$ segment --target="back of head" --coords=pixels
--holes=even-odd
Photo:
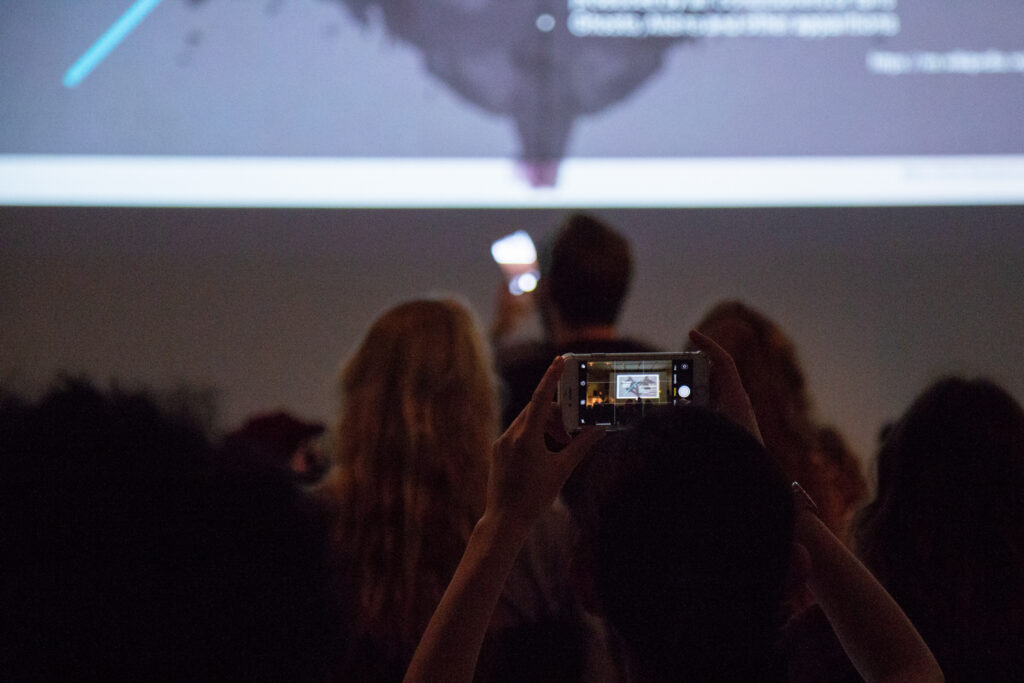
[[[575,327],[595,325],[613,325],[616,321],[629,288],[632,271],[632,256],[628,241],[606,223],[589,214],[577,213],[568,217],[556,235],[549,252],[543,255],[541,264],[543,292],[566,324]]]
[[[206,437],[186,419],[168,414],[146,393],[98,390],[85,381],[70,381],[56,387],[37,404],[6,402],[0,415],[0,599],[3,604],[0,667],[11,680],[87,679],[104,680],[315,677],[322,672],[327,603],[319,531],[312,510],[290,481],[274,472],[240,471],[225,466],[208,448]]]
[[[697,325],[697,329],[713,339],[733,357],[740,377],[749,396],[766,446],[792,480],[798,480],[819,503],[823,520],[836,534],[844,535],[847,509],[830,504],[835,497],[830,481],[831,465],[818,450],[818,435],[804,373],[797,356],[795,345],[778,324],[762,312],[740,301],[726,300],[714,306]]]
[[[858,524],[858,547],[866,562],[912,618],[941,660],[952,649],[976,653],[999,650],[995,643],[1009,635],[1016,643],[1024,634],[1024,476],[1024,410],[1006,391],[989,381],[946,378],[931,386],[914,402],[889,433],[877,456],[878,488],[876,500],[865,509]]]
[[[335,444],[337,467],[328,474],[321,492],[336,516],[336,543],[353,569],[362,629],[379,637],[398,638],[405,646],[414,646],[461,555],[466,540],[483,508],[489,450],[497,431],[497,403],[490,357],[473,317],[465,306],[452,299],[423,299],[403,303],[385,312],[371,327],[356,352],[347,360],[340,378],[341,404]]]
[[[811,408],[804,375],[798,360],[794,344],[777,323],[760,311],[740,301],[728,300],[715,305],[697,325],[697,329],[712,338],[733,357],[742,380],[758,415],[759,423],[779,423],[778,430],[786,432],[798,432],[801,439],[810,440],[810,426],[796,423],[807,421]],[[762,431],[772,431],[774,424],[762,424]],[[776,413],[769,412],[774,405]]]
[[[468,452],[458,446],[483,443],[489,445],[496,431],[496,398],[490,356],[471,313],[463,304],[451,299],[425,299],[406,302],[386,311],[371,327],[354,354],[347,360],[340,378],[341,410],[339,417],[339,458],[343,466],[362,467],[385,476],[417,476],[433,466],[462,468],[484,460],[485,455],[475,450]],[[391,454],[388,458],[369,457],[384,448]],[[464,456],[472,459],[470,463],[450,462]]]
[[[757,440],[723,417],[691,406],[652,413],[631,429],[604,438],[568,483],[564,495],[580,528],[579,561],[588,563],[597,607],[624,645],[632,666],[638,668],[641,678],[687,680],[764,680],[779,672],[774,650],[792,539],[792,501],[785,478]]]

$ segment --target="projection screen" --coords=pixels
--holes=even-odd
[[[1024,3],[1012,0],[503,0],[7,0],[1,30],[0,205],[254,207],[610,207],[862,206],[1024,203],[1024,36]]]

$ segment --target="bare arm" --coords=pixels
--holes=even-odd
[[[603,430],[584,430],[570,440],[562,428],[558,410],[551,400],[565,361],[560,358],[554,361],[535,391],[530,403],[495,444],[492,459],[485,512],[475,527],[459,565],[413,656],[404,681],[471,681],[488,623],[521,547],[538,517],[552,505],[566,479],[592,444],[603,435]],[[545,434],[555,436],[567,445],[558,451],[551,451],[545,442]]]
[[[942,682],[944,677],[930,650],[901,608],[869,571],[831,532],[808,506],[797,505],[794,540],[806,551],[809,564],[807,584],[831,625],[851,662],[868,683],[893,682]]]
[[[807,566],[808,586],[825,614],[851,662],[869,683],[890,682],[944,681],[943,675],[931,652],[901,608],[869,571],[831,532],[814,511],[810,505],[798,504],[794,529],[797,552]],[[755,416],[733,361],[727,352],[707,336],[693,330],[690,337],[695,346],[707,354],[712,364],[711,388],[713,401],[716,407],[761,440]]]

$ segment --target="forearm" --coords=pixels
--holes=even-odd
[[[552,504],[568,477],[590,447],[603,436],[604,431],[594,428],[581,430],[569,439],[561,427],[561,414],[551,400],[565,361],[556,357],[538,385],[529,404],[494,445],[488,482],[486,512],[475,527],[456,571],[417,648],[405,677],[405,681],[471,681],[483,639],[493,611],[517,555],[534,523]],[[548,447],[545,436],[555,438],[561,435],[567,438],[560,449],[553,451]],[[561,433],[548,431],[553,424]]]
[[[504,584],[529,531],[523,525],[485,515],[474,528],[461,561],[415,652],[404,680],[408,682],[445,680],[455,683],[472,681],[478,656],[491,616],[503,590]]]
[[[860,562],[827,528],[817,516],[807,511],[799,511],[796,520],[796,541],[806,548],[810,556],[811,567],[808,584],[851,661],[866,681],[943,681],[943,675],[931,652],[900,607],[884,588]]]

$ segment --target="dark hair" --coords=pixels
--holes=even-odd
[[[769,455],[751,435],[723,417],[696,407],[654,411],[629,430],[606,437],[567,484],[565,498],[579,527],[579,560],[591,565],[597,601],[613,632],[621,639],[631,660],[643,662],[647,675],[702,680],[764,679],[779,671],[775,649],[792,538],[792,500],[786,480]]]
[[[963,665],[977,667],[994,657],[1016,662],[1014,680],[1024,673],[1017,652],[1024,629],[1024,413],[1010,394],[991,381],[944,378],[925,390],[890,431],[877,456],[878,494],[858,520],[857,537],[860,555],[914,622],[946,670]]]
[[[606,223],[589,214],[576,213],[569,216],[559,229],[548,253],[542,255],[541,267],[544,290],[548,299],[566,323],[573,326],[615,324],[629,287],[632,273],[632,256],[628,241]]]
[[[856,481],[860,476],[859,461],[850,453],[843,464],[829,458],[828,449],[833,447],[847,450],[841,436],[834,428],[823,443],[819,440],[822,435],[816,423],[805,377],[793,342],[777,323],[762,312],[738,300],[723,300],[707,312],[697,326],[698,330],[710,336],[732,356],[744,386],[750,398],[765,445],[791,479],[799,481],[818,503],[822,519],[839,537],[846,538],[848,520],[866,493],[866,487],[862,487],[858,498]],[[841,477],[850,482],[847,488],[853,495],[844,500],[834,488]]]
[[[725,300],[712,307],[696,326],[698,330],[710,336],[732,355],[745,388],[749,394],[768,448],[782,463],[788,474],[804,483],[808,478],[802,470],[806,465],[799,461],[813,448],[814,426],[811,418],[812,408],[803,371],[799,362],[794,344],[777,323],[762,312],[738,300]]]
[[[146,392],[100,391],[84,380],[65,380],[36,404],[9,399],[0,408],[0,599],[2,606],[0,636],[7,654],[0,655],[0,669],[12,678],[122,680],[148,678],[306,678],[319,676],[325,665],[323,658],[329,605],[321,539],[313,509],[288,480],[274,471],[231,469],[211,452],[206,436],[188,420],[168,416]]]

